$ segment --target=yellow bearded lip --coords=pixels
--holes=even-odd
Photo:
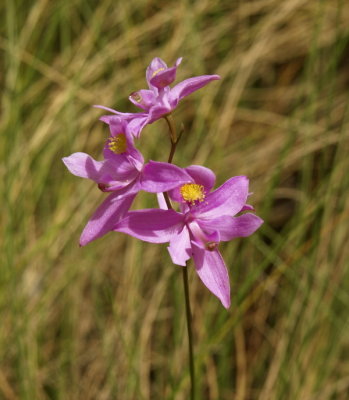
[[[108,146],[108,147],[113,153],[117,154],[121,154],[127,151],[127,142],[126,137],[124,133],[121,133],[109,139]]]
[[[197,202],[202,202],[205,198],[204,188],[203,185],[196,184],[192,183],[187,183],[189,184],[185,184],[180,187],[180,192],[183,199],[185,201],[193,205]]]
[[[160,68],[154,71],[152,75],[152,78],[162,71],[163,71],[166,69],[162,67],[163,68]]]
[[[141,103],[142,99],[143,100],[141,95],[137,92],[133,92],[130,96],[131,96],[133,100],[134,100],[138,103]]]

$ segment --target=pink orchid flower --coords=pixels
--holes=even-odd
[[[193,166],[183,169],[188,177],[187,182],[170,191],[170,197],[180,203],[181,213],[173,210],[157,209],[140,210],[128,212],[125,217],[115,225],[114,231],[123,232],[145,241],[153,243],[162,243],[169,242],[168,249],[173,262],[178,265],[185,266],[187,261],[193,257],[197,273],[204,284],[214,295],[218,297],[225,308],[230,307],[230,286],[228,272],[223,259],[218,249],[219,242],[248,236],[255,232],[264,221],[252,213],[247,213],[237,216],[241,211],[252,210],[251,206],[246,205],[248,194],[248,180],[244,175],[231,178],[218,188],[210,193],[216,179],[213,172],[206,168],[199,166]],[[150,170],[156,169],[156,165],[149,165]]]
[[[111,135],[107,141],[103,151],[104,155],[104,161],[97,161],[87,154],[79,152],[63,158],[63,162],[71,173],[77,176],[93,180],[103,192],[112,192],[96,210],[85,227],[80,238],[80,245],[83,246],[112,230],[116,222],[120,220],[130,208],[135,197],[141,189],[153,193],[165,192],[177,186],[179,182],[184,182],[188,179],[182,169],[171,164],[152,161],[150,170],[144,163],[143,155],[134,147],[133,136],[126,121],[115,116],[109,123]],[[161,175],[156,171],[161,170]]]
[[[130,123],[130,129],[134,136],[139,137],[141,130],[145,125],[150,124],[173,111],[177,106],[180,100],[211,82],[211,81],[220,79],[220,75],[204,75],[190,78],[183,81],[171,88],[169,85],[175,80],[177,68],[181,62],[182,58],[178,59],[173,67],[168,67],[162,59],[155,57],[146,69],[146,78],[149,88],[140,90],[132,93],[129,97],[131,102],[144,111],[139,113],[125,113],[119,112],[110,108],[98,105],[94,107],[101,108],[129,121]],[[108,124],[112,116],[107,115],[99,118]]]

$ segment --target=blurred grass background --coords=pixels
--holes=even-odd
[[[101,158],[101,147],[109,132],[106,126],[98,121],[101,111],[90,106],[98,103],[124,111],[137,111],[126,97],[135,90],[146,87],[144,70],[154,56],[160,56],[171,66],[177,57],[184,56],[177,81],[196,75],[219,73],[223,78],[185,99],[173,114],[178,125],[183,122],[186,130],[175,157],[177,165],[203,164],[216,172],[218,185],[232,175],[247,174],[251,180],[251,203],[266,223],[254,236],[220,246],[230,272],[233,303],[228,313],[199,281],[191,265],[190,276],[199,400],[347,400],[349,396],[349,292],[349,196],[348,120],[349,70],[349,3],[345,0],[245,0],[158,1],[5,0],[0,3],[1,166],[0,375],[0,400],[105,400],[188,399],[189,383],[183,293],[180,267],[172,266],[165,245],[150,245],[113,232],[84,248],[78,248],[78,238],[86,221],[105,196],[91,182],[69,175],[60,158],[80,150]],[[165,161],[169,150],[166,123],[159,121],[145,128],[139,145],[146,158]],[[140,194],[134,208],[154,206],[153,196]]]

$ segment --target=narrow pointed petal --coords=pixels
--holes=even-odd
[[[191,258],[192,254],[189,231],[185,225],[183,229],[179,234],[172,237],[170,241],[170,245],[168,248],[171,258],[174,264],[182,266],[186,266],[186,261]]]
[[[195,207],[192,208],[192,213],[198,217],[203,218],[212,218],[219,217],[223,215],[228,215],[233,216],[241,210],[246,203],[248,195],[248,188],[249,182],[247,177],[243,176],[238,176],[229,179],[222,185],[219,188],[207,195],[206,200]]]
[[[183,59],[183,57],[180,57],[176,60],[175,65],[177,68],[181,63]]]
[[[197,273],[204,284],[214,295],[218,297],[224,307],[229,309],[230,305],[230,285],[228,273],[226,266],[222,257],[218,250],[210,251],[204,250],[192,242],[193,256]]]
[[[148,192],[154,193],[165,192],[171,189],[187,182],[191,182],[191,178],[185,170],[176,166],[172,164],[160,162],[150,161],[144,167],[142,174],[141,181],[141,185],[142,189]]]
[[[200,76],[189,78],[181,82],[172,88],[170,92],[170,101],[172,106],[177,106],[178,101],[199,89],[205,86],[209,83],[214,80],[219,80],[221,76],[217,75],[204,75]]]
[[[111,108],[105,106],[99,105],[95,105],[92,107],[102,109],[106,111],[110,112],[115,115],[109,115],[100,117],[100,121],[101,120],[105,122],[102,118],[106,117],[107,118],[112,118],[116,116],[118,116],[124,119],[129,120],[133,119],[134,118],[139,114],[142,114],[140,113],[128,113],[120,112]]]
[[[112,115],[104,115],[100,117],[99,120],[109,125],[110,123],[110,122],[114,116]]]
[[[83,246],[113,230],[115,225],[128,211],[136,195],[136,192],[125,196],[125,191],[120,191],[110,194],[97,209],[85,227],[80,238],[80,245]]]
[[[173,236],[176,236],[181,230],[184,224],[183,220],[184,216],[183,215],[172,210],[149,209],[145,210],[138,210],[127,213],[126,217],[119,222],[114,226],[114,230],[118,232],[122,232],[130,235],[144,241],[154,243],[162,243],[169,242]]]
[[[101,105],[93,105],[94,108],[97,108],[102,109],[106,111],[108,111],[114,114],[124,114],[122,113],[121,113],[111,108]]]
[[[247,213],[237,217],[224,216],[216,218],[205,220],[197,219],[198,223],[203,230],[207,232],[211,232],[218,231],[220,235],[220,241],[229,241],[235,238],[240,237],[246,237],[251,235],[263,224],[263,220],[257,216],[251,213]]]
[[[87,154],[81,152],[77,152],[69,156],[62,159],[62,160],[70,172],[75,175],[83,178],[87,178],[98,182],[101,176],[101,175],[112,172],[109,165],[104,161],[97,161]]]
[[[103,115],[98,119],[107,124],[110,124],[110,121],[117,116],[128,121],[133,121],[134,119],[139,120],[143,118],[143,119],[148,117],[148,114],[144,112],[136,113],[125,113],[116,111],[111,109],[107,107],[99,106],[93,106],[97,108],[105,109],[110,112],[117,115]]]

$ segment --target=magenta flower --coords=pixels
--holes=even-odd
[[[103,151],[104,155],[104,161],[97,161],[87,154],[79,152],[62,159],[64,163],[72,174],[95,181],[103,192],[112,192],[97,209],[88,222],[84,229],[80,238],[80,245],[83,246],[112,230],[114,226],[125,214],[129,209],[135,197],[140,190],[145,190],[152,193],[165,192],[177,186],[179,182],[187,182],[187,177],[181,168],[167,163],[157,162],[151,162],[151,169],[146,166],[142,154],[134,147],[133,138],[126,120],[115,117],[109,123],[111,135],[107,141]]]
[[[203,87],[213,80],[221,79],[219,75],[204,75],[190,78],[185,80],[171,88],[169,85],[175,80],[177,67],[181,62],[182,58],[177,59],[175,65],[169,68],[163,60],[159,58],[154,58],[146,71],[146,77],[149,89],[143,89],[132,93],[129,97],[131,102],[144,111],[139,113],[121,113],[110,108],[98,105],[97,107],[107,110],[130,122],[130,131],[138,138],[141,131],[144,126],[152,123],[167,114],[171,113],[177,106],[180,100],[199,89]],[[107,115],[99,118],[108,124],[112,116]]]
[[[181,213],[173,210],[155,209],[141,210],[129,212],[115,226],[113,230],[126,233],[142,240],[154,243],[162,243],[169,242],[168,249],[173,262],[178,265],[185,266],[188,259],[193,257],[197,273],[202,281],[211,292],[219,298],[224,307],[228,308],[230,304],[230,288],[228,272],[223,259],[218,249],[219,242],[228,241],[235,238],[248,236],[255,232],[263,222],[258,216],[248,213],[236,216],[239,212],[253,208],[246,205],[248,194],[248,179],[244,176],[238,176],[230,179],[217,189],[210,193],[215,179],[214,174],[208,169],[198,166],[192,166],[184,170],[191,179],[170,192],[172,197],[181,203]],[[150,166],[151,170],[155,166]]]

